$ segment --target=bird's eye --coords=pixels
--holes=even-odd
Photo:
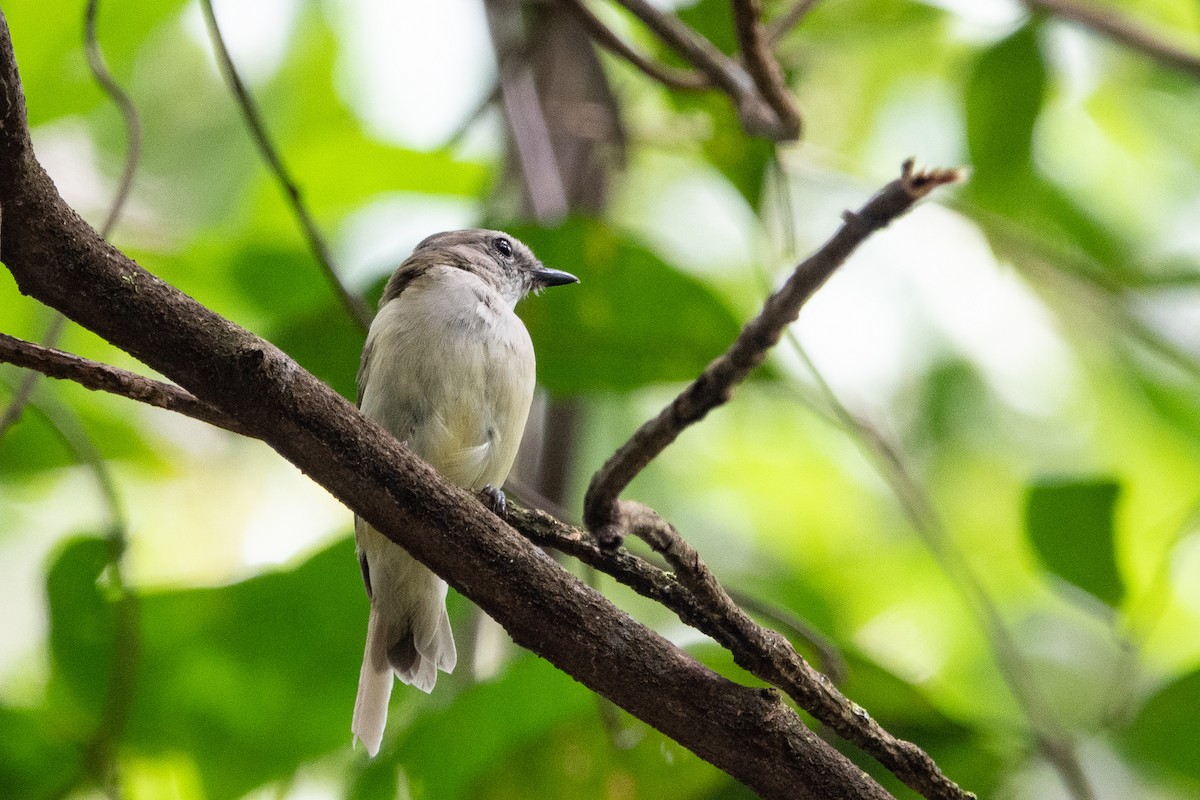
[[[499,253],[505,257],[513,257],[513,248],[508,238],[498,237],[494,241],[494,246]]]

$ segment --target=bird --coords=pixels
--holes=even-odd
[[[513,309],[526,294],[579,281],[573,274],[545,267],[525,244],[500,230],[471,229],[437,233],[422,240],[388,280],[367,336],[357,376],[359,409],[457,486],[483,493],[496,511],[504,510],[503,484],[515,460],[535,390],[535,357],[530,335]],[[357,515],[355,521],[356,550],[370,605],[367,634],[352,723],[354,742],[361,741],[373,758],[379,751],[385,727],[393,676],[427,693],[433,691],[439,670],[450,674],[458,658],[445,604],[448,584]]]

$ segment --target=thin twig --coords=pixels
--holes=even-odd
[[[772,108],[755,89],[755,82],[742,65],[725,54],[710,41],[674,15],[661,11],[645,0],[617,0],[620,4],[636,16],[679,56],[711,79],[712,83],[728,96],[734,104],[744,129],[749,133],[777,140],[793,139]]]
[[[659,63],[633,46],[608,27],[587,5],[583,0],[563,0],[564,4],[573,12],[592,38],[604,48],[627,61],[650,78],[671,89],[686,91],[704,89],[712,86],[713,81],[707,73],[684,70]]]
[[[121,558],[128,545],[128,523],[114,479],[103,456],[75,413],[66,407],[48,400],[30,402],[30,408],[37,412],[73,455],[94,477],[109,514],[109,524],[106,539],[109,557],[107,566],[108,588],[111,592],[115,626],[111,649],[112,667],[103,708],[96,726],[84,744],[84,767],[112,799],[121,797],[116,750],[132,706],[136,668],[140,651],[138,596],[127,587],[121,568]]]
[[[759,315],[745,326],[728,350],[708,365],[698,378],[656,416],[641,426],[627,442],[613,454],[592,479],[585,498],[584,519],[587,526],[607,547],[618,543],[625,532],[618,500],[621,492],[642,469],[659,455],[682,431],[728,400],[735,387],[763,360],[768,350],[777,343],[784,328],[795,320],[801,307],[864,240],[910,209],[919,200],[934,189],[961,179],[960,171],[940,169],[915,173],[911,160],[905,163],[901,176],[881,190],[857,213],[846,212],[843,226],[820,250],[798,265],[784,286],[768,299]]]
[[[982,623],[999,670],[1034,732],[1039,748],[1059,773],[1073,796],[1081,800],[1090,800],[1094,797],[1076,753],[1072,737],[1059,722],[1021,654],[1020,649],[987,591],[953,541],[931,499],[909,467],[902,453],[878,431],[849,412],[832,393],[821,376],[817,382],[824,385],[828,400],[851,431],[857,432],[860,442],[871,456],[900,501],[901,506],[909,520]]]
[[[97,32],[97,19],[99,0],[88,0],[85,19],[85,46],[89,67],[96,81],[117,107],[125,123],[127,153],[120,181],[104,222],[99,232],[102,238],[108,239],[121,215],[129,196],[140,160],[141,144],[141,132],[140,117],[130,96],[115,79],[108,68],[98,43]]]
[[[237,421],[178,386],[157,381],[132,372],[0,333],[0,362],[11,363],[50,377],[74,381],[89,389],[103,391],[185,415],[232,432],[250,435]]]
[[[675,16],[660,10],[645,0],[618,0],[619,4],[636,16],[679,56],[705,74],[726,93],[734,98],[742,96],[751,88],[749,78],[737,62],[726,55],[710,41]]]
[[[775,112],[784,140],[794,140],[799,138],[802,130],[801,118],[787,85],[783,70],[771,52],[769,39],[762,22],[762,0],[732,0],[734,22],[746,69],[752,77],[760,95]]]
[[[73,318],[203,398],[219,399],[222,408],[255,428],[268,443],[502,623],[518,644],[528,647],[767,797],[885,797],[884,789],[810,732],[776,692],[736,685],[700,665],[548,560],[462,489],[448,483],[396,441],[354,411],[350,404],[268,343],[218,316],[109,248],[71,213],[31,154],[23,100],[7,27],[0,14],[0,200],[5,206],[5,264],[24,293],[69,312]],[[629,681],[630,674],[654,679]]]
[[[312,253],[351,319],[364,331],[368,330],[373,316],[363,299],[350,291],[342,281],[334,265],[330,249],[305,202],[298,184],[291,175],[271,139],[256,103],[244,83],[228,50],[216,19],[211,0],[201,0],[201,4],[214,46],[217,59],[228,82],[258,150],[282,189],[287,202],[300,225]]]
[[[9,402],[0,416],[0,439],[3,439],[8,432],[20,419],[24,410],[31,400],[41,375],[35,371],[30,371],[22,375],[20,382],[15,389]],[[52,346],[59,340],[66,323],[66,317],[57,311],[53,311],[49,327],[41,340],[48,346]]]
[[[820,0],[797,0],[787,11],[777,17],[767,24],[766,36],[769,44],[773,46],[800,23],[817,4]]]
[[[1167,67],[1200,79],[1200,54],[1165,41],[1137,23],[1110,9],[1074,2],[1070,0],[1021,0],[1030,11],[1045,13],[1077,24],[1151,58]]]
[[[140,650],[138,597],[127,588],[122,567],[122,558],[128,546],[129,528],[114,481],[92,438],[73,415],[74,426],[57,425],[69,447],[88,465],[100,485],[110,511],[108,577],[114,594],[115,630],[113,644],[113,667],[101,719],[88,750],[88,757],[103,778],[112,797],[120,797],[120,778],[118,772],[117,745],[131,711],[137,660]],[[109,239],[127,204],[140,161],[141,145],[140,117],[131,97],[116,80],[107,65],[97,39],[99,0],[89,0],[85,9],[85,47],[89,68],[95,80],[118,108],[126,127],[126,156],[120,180],[99,234],[104,239]],[[33,380],[37,373],[29,372],[28,379]],[[57,332],[50,343],[58,341]],[[66,318],[56,311],[61,321]]]

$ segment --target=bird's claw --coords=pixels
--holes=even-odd
[[[505,493],[500,489],[494,487],[489,484],[481,490],[480,495],[482,502],[498,516],[502,518],[506,515],[507,503]]]

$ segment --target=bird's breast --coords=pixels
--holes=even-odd
[[[412,285],[380,310],[369,334],[362,412],[388,429],[452,481],[471,489],[501,484],[512,467],[534,393],[535,367],[532,345],[524,325],[501,299],[476,280],[449,280],[438,286]]]

